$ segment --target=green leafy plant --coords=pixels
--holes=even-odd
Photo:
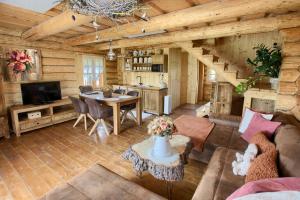
[[[254,68],[254,77],[248,77],[246,81],[242,82],[237,86],[235,90],[237,93],[242,94],[248,90],[249,89],[255,86],[258,81],[262,80],[265,76],[273,78],[278,78],[279,76],[280,68],[282,61],[281,52],[281,48],[276,44],[278,43],[274,43],[273,47],[271,48],[266,47],[263,43],[253,48],[256,52],[256,58],[252,60],[249,57],[247,60],[247,64]]]

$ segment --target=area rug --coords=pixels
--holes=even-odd
[[[197,117],[189,115],[183,115],[175,119],[174,123],[178,132],[175,134],[179,134],[190,137],[194,146],[195,150],[202,151],[206,140],[213,129],[215,125],[214,123],[209,121],[207,118]]]

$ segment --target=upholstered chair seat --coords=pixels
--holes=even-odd
[[[79,86],[80,93],[84,93],[82,94],[86,93],[91,92],[93,91],[93,87],[89,85],[85,86]]]
[[[126,91],[123,89],[117,89],[112,92],[114,93],[124,95]]]
[[[121,123],[123,123],[127,117],[128,112],[131,115],[132,119],[136,121],[137,123],[137,120],[132,111],[133,110],[136,108],[136,104],[134,103],[132,104],[130,104],[121,106],[122,115],[121,116]],[[139,92],[137,91],[129,91],[127,94],[127,95],[137,97],[139,96]]]
[[[109,132],[107,128],[107,123],[103,120],[105,119],[113,116],[113,109],[110,107],[103,104],[101,104],[97,101],[93,99],[86,98],[85,101],[87,104],[89,109],[89,113],[92,117],[96,119],[95,123],[89,134],[90,136],[94,132],[100,122],[103,126],[107,135],[109,135]],[[109,123],[108,125],[112,127]]]
[[[71,101],[73,105],[75,110],[79,115],[79,116],[73,126],[74,127],[82,120],[80,119],[84,119],[85,130],[87,130],[87,126],[86,117],[87,117],[93,121],[94,123],[95,121],[91,115],[89,114],[89,110],[87,104],[79,98],[73,97],[70,96],[69,98]]]

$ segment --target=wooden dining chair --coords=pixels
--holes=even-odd
[[[121,106],[121,113],[122,111],[121,118],[121,124],[123,124],[123,123],[127,117],[128,112],[136,123],[137,121],[137,120],[132,111],[133,110],[136,108],[136,104],[134,103],[132,104],[130,104]],[[127,95],[137,97],[139,96],[139,92],[137,91],[129,91],[127,94]]]
[[[99,124],[100,122],[104,128],[107,135],[109,135],[109,132],[107,126],[108,124],[112,129],[112,126],[108,123],[105,122],[105,119],[113,116],[113,110],[111,107],[101,104],[95,100],[94,99],[86,98],[85,101],[87,103],[89,110],[90,115],[95,119],[96,119],[95,123],[89,133],[91,136]]]
[[[117,89],[112,92],[114,93],[124,95],[126,91],[123,89]]]
[[[93,91],[93,87],[89,85],[85,85],[87,86],[79,86],[80,93],[84,93],[83,94],[88,92],[92,92]]]
[[[84,119],[84,122],[85,130],[87,130],[87,117],[94,122],[96,122],[95,121],[91,115],[89,113],[88,107],[86,103],[80,99],[75,97],[69,96],[69,98],[71,101],[73,105],[75,110],[79,115],[76,121],[73,126],[74,127],[82,120],[80,119]]]

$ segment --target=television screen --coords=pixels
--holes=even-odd
[[[30,104],[36,104],[34,105],[51,103],[53,102],[61,99],[61,93],[60,82],[58,81],[52,81],[50,82],[41,82],[27,83],[21,84],[22,97],[24,106],[25,105]]]

